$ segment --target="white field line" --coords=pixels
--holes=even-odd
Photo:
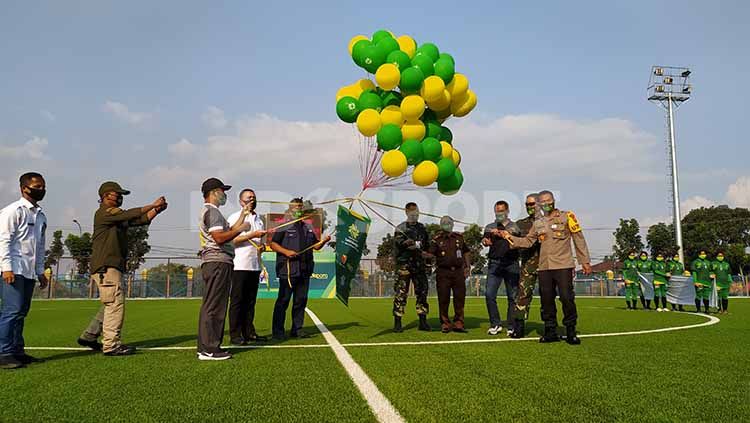
[[[410,346],[419,345],[468,344],[481,343],[508,342],[537,341],[536,337],[526,337],[521,339],[503,338],[490,338],[459,340],[431,341],[374,342],[365,342],[340,344],[344,347]],[[714,316],[697,313],[682,313],[689,314],[709,319],[703,323],[681,326],[635,331],[593,334],[582,334],[578,337],[585,338],[642,335],[654,333],[660,333],[704,327],[719,323],[720,319]],[[229,349],[284,349],[307,348],[329,348],[330,344],[300,344],[298,345],[259,345],[237,346],[224,346]],[[89,348],[75,347],[24,347],[29,350],[85,351]],[[139,350],[150,351],[195,350],[195,346],[185,347],[140,347]]]
[[[307,313],[332,349],[337,358],[344,368],[366,401],[379,422],[383,423],[388,422],[392,422],[396,423],[405,421],[403,418],[363,370],[356,362],[338,340],[328,329],[318,317],[309,308],[305,308]]]

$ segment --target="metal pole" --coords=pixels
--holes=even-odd
[[[171,264],[169,257],[167,260],[167,266],[166,285],[166,298],[170,298],[170,275],[171,271],[170,270],[171,267],[170,262]]]
[[[678,174],[675,143],[673,104],[672,96],[669,92],[667,101],[668,103],[668,119],[669,129],[670,147],[672,166],[672,182],[673,196],[675,237],[678,248],[679,257],[681,262],[684,263],[684,256],[682,235],[679,191]]]

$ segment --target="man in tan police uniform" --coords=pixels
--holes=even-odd
[[[448,333],[452,331],[461,332],[466,332],[464,324],[464,311],[466,291],[466,279],[469,275],[470,265],[469,249],[465,242],[462,234],[453,231],[454,221],[450,216],[443,216],[440,221],[441,230],[435,235],[431,241],[428,253],[435,257],[436,267],[436,281],[442,333]],[[451,293],[453,291],[454,317],[452,321],[449,317],[449,309]]]
[[[540,342],[556,342],[560,340],[557,334],[557,310],[555,300],[556,295],[560,296],[564,314],[563,323],[567,330],[566,342],[572,345],[581,343],[576,333],[577,314],[573,282],[575,265],[571,244],[572,239],[578,261],[582,266],[585,274],[591,274],[590,255],[580,225],[572,212],[559,210],[555,207],[554,196],[550,191],[542,191],[537,198],[543,215],[536,221],[526,237],[516,237],[505,231],[499,231],[501,235],[513,243],[513,248],[529,248],[538,240],[540,244],[540,250],[538,274],[542,307],[542,316],[545,326],[544,335],[540,338]]]

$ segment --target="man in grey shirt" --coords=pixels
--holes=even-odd
[[[201,268],[205,286],[199,319],[197,356],[199,360],[225,360],[232,357],[230,353],[220,348],[223,336],[232,276],[234,251],[232,240],[245,231],[249,230],[249,224],[244,220],[250,209],[243,207],[238,220],[231,227],[218,208],[226,204],[226,192],[231,188],[216,178],[210,178],[202,183],[202,191],[205,202],[200,214],[199,226],[201,245],[200,256],[202,261]]]

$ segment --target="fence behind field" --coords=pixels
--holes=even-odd
[[[201,275],[200,260],[196,257],[148,257],[137,271],[123,276],[123,285],[127,298],[179,298],[200,297],[203,293],[203,280]],[[98,292],[87,274],[81,275],[76,272],[74,259],[64,256],[52,272],[49,288],[35,291],[35,298],[98,298]],[[364,259],[361,263],[360,270],[352,286],[351,297],[392,297],[395,277],[391,273],[383,271],[374,259]],[[621,279],[607,280],[604,274],[587,276],[577,273],[575,281],[575,293],[580,296],[624,296],[624,284]],[[484,296],[486,284],[486,274],[470,275],[466,282],[468,296]],[[736,276],[729,294],[733,296],[750,296],[750,287],[746,277]],[[436,296],[435,276],[432,272],[428,277],[429,283],[429,295]],[[270,289],[269,285],[261,285],[261,291]],[[500,297],[504,295],[504,291],[501,287]]]

